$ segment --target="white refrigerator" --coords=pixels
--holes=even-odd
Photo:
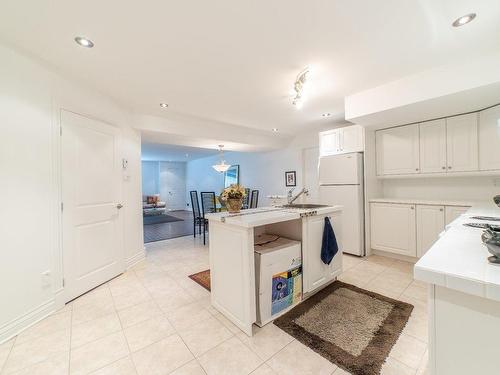
[[[342,220],[342,248],[343,252],[359,256],[365,256],[364,225],[364,200],[363,177],[363,153],[348,153],[344,154],[320,157],[319,162],[319,195],[321,204],[338,205],[343,205]]]

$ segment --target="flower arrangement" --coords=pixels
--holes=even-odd
[[[224,189],[221,195],[222,200],[235,199],[241,199],[245,197],[246,195],[245,188],[241,185],[237,184],[233,184],[228,187]]]
[[[238,184],[233,184],[223,190],[221,195],[221,199],[226,203],[226,207],[229,213],[236,213],[240,212],[243,202],[243,198],[247,195],[244,187]]]

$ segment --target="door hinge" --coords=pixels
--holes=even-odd
[[[61,212],[63,212],[64,208],[64,204],[65,203],[61,202]]]

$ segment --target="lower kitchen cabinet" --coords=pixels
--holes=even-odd
[[[436,204],[421,204],[381,202],[370,202],[371,240],[371,249],[407,256],[421,258],[439,237],[440,233],[445,230],[445,226],[467,211],[471,207],[463,206],[448,206]]]
[[[417,223],[416,227],[417,235],[417,257],[423,256],[432,245],[439,237],[439,235],[445,228],[445,206],[429,205],[417,205],[416,213],[417,217]]]
[[[416,257],[416,219],[415,204],[409,204],[377,203],[371,203],[371,245],[372,249],[380,250],[412,257]]]
[[[342,273],[342,254],[340,250],[329,265],[324,264],[321,258],[322,241],[325,222],[325,216],[328,216],[334,230],[339,248],[342,249],[342,241],[341,214],[336,212],[328,215],[320,215],[307,217],[302,220],[303,229],[302,232],[302,258],[303,272],[303,293],[306,294],[313,291],[331,281]]]

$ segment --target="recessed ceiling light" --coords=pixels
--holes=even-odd
[[[476,14],[475,13],[472,13],[465,15],[455,20],[452,24],[452,26],[457,27],[463,26],[464,25],[472,21],[476,16]]]
[[[74,38],[75,42],[79,44],[80,46],[88,48],[92,48],[94,45],[94,44],[91,40],[84,37],[78,36]]]
[[[165,108],[169,107],[168,106],[168,104],[166,103],[160,103],[160,107]]]
[[[322,117],[329,117],[333,114],[329,113],[324,113],[323,112]]]
[[[273,133],[274,132],[278,132],[278,128],[272,128]]]

